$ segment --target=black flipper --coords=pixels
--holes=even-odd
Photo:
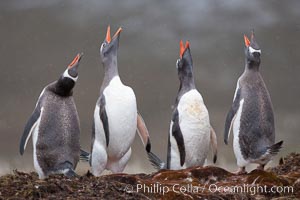
[[[172,135],[175,139],[177,143],[178,148],[180,156],[180,165],[183,166],[185,162],[185,149],[184,140],[179,124],[179,116],[177,108],[173,114],[172,120],[173,122],[172,131]]]
[[[147,152],[150,152],[151,150],[151,143],[149,138],[148,140],[145,148]]]
[[[41,110],[39,103],[34,110],[26,125],[22,136],[20,142],[19,151],[22,156],[24,152],[28,141],[32,133],[32,132],[37,124],[37,122],[40,116]]]
[[[235,96],[235,98],[229,111],[227,115],[225,123],[224,138],[224,143],[227,145],[233,121],[234,118],[238,109],[239,109],[239,105],[241,93],[241,89],[239,88],[236,93]]]
[[[137,112],[137,131],[144,146],[148,154],[151,150],[151,144],[150,139],[149,132],[143,119],[139,112]]]
[[[170,132],[168,135],[168,142],[167,157],[167,167],[165,168],[170,169],[171,155],[171,149],[170,136]]]
[[[80,161],[89,162],[90,160],[90,153],[87,152],[81,149],[80,152]]]
[[[100,118],[102,122],[105,134],[106,140],[106,144],[108,147],[109,143],[109,128],[108,119],[105,107],[106,104],[105,97],[103,94],[100,99]]]
[[[92,157],[93,147],[95,140],[95,122],[93,119],[92,132],[92,138],[91,151],[89,159],[89,163],[91,167],[92,160]]]
[[[216,134],[213,128],[211,126],[210,135],[210,140],[213,153],[213,163],[216,163],[217,159],[217,139]]]

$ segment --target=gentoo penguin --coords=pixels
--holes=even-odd
[[[79,160],[80,148],[79,138],[80,134],[79,118],[73,97],[73,88],[78,78],[78,69],[82,54],[78,54],[57,81],[50,84],[45,87],[40,95],[35,108],[25,127],[20,143],[20,154],[23,155],[25,149],[31,134],[33,139],[33,149],[34,167],[38,174],[40,179],[45,179],[48,175],[57,173],[64,174],[69,177],[76,176],[74,170]]]
[[[246,35],[244,35],[245,47],[245,69],[243,74],[238,79],[232,105],[227,115],[225,123],[224,141],[227,145],[231,129],[233,129],[233,148],[239,170],[235,173],[240,174],[246,173],[245,166],[250,163],[254,163],[259,164],[259,169],[263,169],[265,165],[269,162],[272,157],[278,153],[282,145],[283,141],[274,144],[275,138],[274,117],[271,99],[262,77],[259,71],[261,50],[255,39],[254,33],[252,30],[251,42]]]
[[[193,74],[193,63],[188,41],[184,47],[182,40],[180,43],[180,59],[177,60],[176,67],[177,67],[180,84],[179,90],[177,95],[170,125],[168,140],[167,163],[162,162],[156,155],[151,152],[148,153],[149,160],[156,169],[170,169],[174,170],[187,168],[193,166],[203,166],[208,154],[210,144],[212,144],[214,155],[214,162],[216,162],[217,156],[217,142],[215,133],[210,124],[208,111],[201,95],[197,90],[195,86]]]
[[[92,143],[91,156],[89,159],[93,175],[98,176],[106,169],[114,173],[122,172],[124,169],[131,155],[131,145],[133,142],[137,129],[144,144],[147,151],[150,151],[150,144],[149,135],[143,120],[137,111],[137,106],[135,94],[131,88],[123,84],[119,76],[117,61],[117,56],[120,34],[123,28],[119,28],[115,34],[111,39],[110,32],[110,27],[108,25],[106,37],[100,48],[100,54],[104,70],[104,77],[100,92],[100,96],[97,101],[94,113],[94,121],[92,137]]]

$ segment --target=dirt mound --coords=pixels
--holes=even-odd
[[[54,175],[44,180],[39,180],[36,172],[26,173],[16,171],[11,175],[7,175],[0,177],[0,199],[6,199],[10,198],[21,199],[36,199],[40,198],[47,199],[64,199],[68,198],[75,199],[93,199],[97,198],[112,199],[174,199],[178,198],[183,199],[199,198],[218,199],[267,199],[276,198],[281,199],[300,198],[300,154],[293,153],[282,159],[280,163],[277,167],[267,169],[266,171],[255,170],[245,175],[235,175],[221,168],[211,166],[203,167],[194,167],[183,170],[171,171],[173,170],[164,170],[151,174],[119,174],[107,175],[96,178],[89,173],[79,178],[69,179],[61,175]]]

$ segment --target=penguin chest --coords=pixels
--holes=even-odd
[[[137,127],[137,111],[136,98],[134,93],[132,89],[124,85],[116,80],[112,80],[108,87],[105,89],[103,93],[105,97],[106,103],[105,107],[107,115],[108,120],[109,132],[110,136],[108,149],[111,155],[112,154],[126,153],[129,148],[134,140],[135,134]]]
[[[248,161],[244,157],[242,154],[242,152],[241,148],[248,148],[246,147],[242,147],[240,144],[240,131],[241,127],[240,126],[241,122],[241,118],[243,110],[244,99],[241,99],[239,105],[239,107],[235,116],[233,124],[233,147],[238,166],[242,167],[243,166],[247,165]]]
[[[210,137],[210,125],[208,112],[206,107],[204,104],[202,97],[198,91],[194,89],[188,92],[182,96],[178,104],[178,108],[179,126],[184,139],[185,148],[186,154],[186,166],[188,167],[194,165],[203,165],[207,155],[209,149]]]

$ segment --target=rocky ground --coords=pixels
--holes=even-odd
[[[106,175],[98,178],[94,177],[89,173],[79,178],[69,179],[61,175],[55,175],[43,180],[39,180],[37,174],[33,172],[29,174],[14,170],[14,174],[7,175],[0,177],[0,199],[99,199],[201,199],[295,199],[300,198],[300,154],[293,153],[281,159],[278,166],[264,171],[255,170],[245,175],[235,175],[221,168],[209,166],[205,167],[195,167],[176,171],[164,170],[151,174],[122,174]]]

